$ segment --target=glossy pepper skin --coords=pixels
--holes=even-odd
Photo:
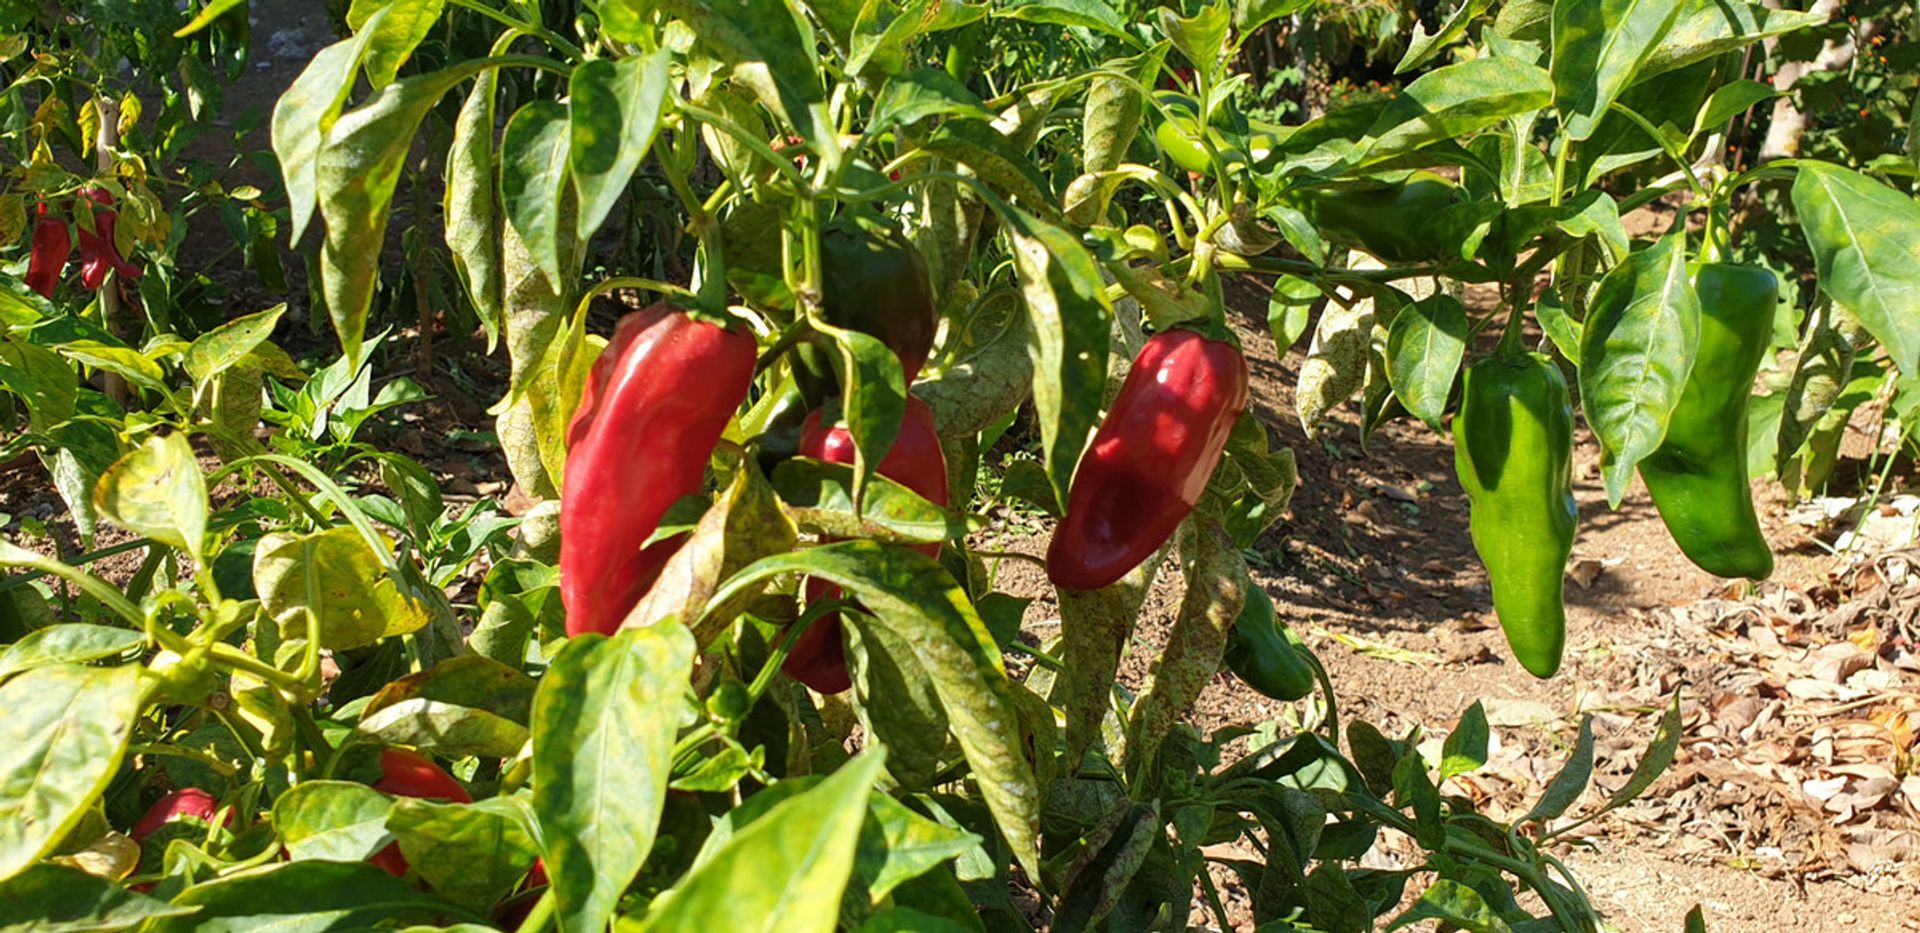
[[[129,836],[136,842],[144,841],[170,823],[187,819],[210,823],[220,808],[218,800],[203,790],[189,787],[172,792],[162,797],[151,806],[133,828]],[[230,827],[233,822],[233,814],[230,810],[223,824]]]
[[[1047,556],[1048,574],[1054,585],[1090,591],[1111,584],[1160,548],[1197,502],[1222,454],[1233,425],[1247,399],[1248,370],[1238,348],[1183,328],[1156,335],[1145,343],[1073,476],[1065,514],[1054,534]]]
[[[908,240],[897,231],[862,222],[837,220],[823,229],[820,239],[822,254],[822,311],[827,324],[872,335],[894,351],[900,362],[907,385],[912,385],[931,351],[937,327],[937,307],[925,261]],[[838,351],[827,342],[797,345],[792,358],[795,379],[808,404],[815,407],[840,393],[830,360]]]
[[[1307,657],[1308,648],[1278,620],[1271,598],[1258,586],[1249,587],[1245,605],[1237,618],[1224,658],[1230,670],[1251,688],[1268,697],[1284,701],[1298,700],[1313,692],[1316,682],[1314,669]]]
[[[1495,611],[1513,653],[1526,670],[1544,679],[1558,670],[1564,642],[1563,580],[1577,525],[1571,466],[1573,420],[1568,386],[1558,368],[1545,355],[1504,350],[1473,364],[1465,373],[1461,405],[1453,423],[1456,473],[1470,500],[1470,537],[1488,572]]]
[[[42,203],[37,206],[37,217],[31,239],[29,266],[24,281],[27,286],[47,299],[52,297],[68,262],[72,247],[72,241],[65,220],[49,215],[47,205]]]
[[[1367,181],[1290,192],[1282,199],[1303,213],[1329,244],[1360,249],[1388,262],[1416,262],[1447,258],[1448,244],[1426,232],[1426,223],[1454,201],[1455,183],[1433,172],[1414,172],[1401,182],[1389,184]]]
[[[581,405],[569,427],[561,511],[561,588],[569,636],[590,632],[611,634],[643,596],[680,542],[674,538],[643,547],[675,500],[699,491],[713,449],[751,385],[757,349],[753,335],[696,318],[661,303],[625,316],[591,372]]]
[[[93,212],[93,230],[79,229],[79,247],[81,262],[81,283],[85,288],[96,291],[103,286],[108,272],[115,271],[128,280],[138,280],[144,271],[127,261],[119,252],[115,239],[117,215],[111,208],[115,198],[102,188],[89,188],[82,191],[82,196],[103,207]]]
[[[936,505],[946,506],[949,494],[947,467],[931,407],[910,395],[898,438],[876,468],[876,472],[910,489]],[[794,643],[782,667],[783,672],[820,693],[839,693],[852,686],[842,643],[840,616],[836,613],[813,621]],[[819,409],[809,414],[803,427],[799,452],[803,456],[834,463],[852,463],[856,454],[853,440],[845,425],[828,424]],[[805,589],[808,602],[838,598],[839,588],[823,581],[809,580]],[[916,549],[932,557],[939,555],[939,544],[916,545]]]
[[[442,768],[425,755],[406,749],[389,748],[381,750],[379,762],[383,776],[371,786],[375,789],[394,796],[444,800],[460,803],[472,803],[472,798],[463,786]],[[395,841],[370,858],[368,862],[396,877],[405,876],[409,866]]]
[[[1703,311],[1697,357],[1661,446],[1638,467],[1665,525],[1684,554],[1699,567],[1719,576],[1765,579],[1773,570],[1773,558],[1753,508],[1746,461],[1749,398],[1759,365],[1769,346],[1779,289],[1774,274],[1763,268],[1718,263],[1700,265],[1693,281]]]

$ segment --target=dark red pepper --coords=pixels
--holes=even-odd
[[[1058,586],[1090,591],[1111,584],[1147,558],[1165,542],[1197,502],[1221,456],[1233,425],[1247,399],[1248,371],[1240,351],[1231,344],[1180,328],[1154,336],[1142,348],[1072,479],[1066,510],[1048,549],[1048,576]]]
[[[589,632],[612,633],[643,596],[680,542],[677,537],[644,546],[676,499],[699,492],[711,454],[751,384],[757,352],[756,340],[744,329],[726,328],[660,303],[624,316],[606,349],[594,365],[579,410],[570,424],[561,509],[561,588],[569,636]]]
[[[910,489],[943,508],[948,500],[948,474],[931,408],[917,398],[909,397],[900,431],[892,447],[876,468],[876,472]],[[813,622],[796,640],[781,670],[820,693],[839,693],[852,686],[842,643],[840,617],[836,612]],[[855,458],[855,444],[845,425],[827,425],[821,410],[814,410],[803,424],[799,454],[826,462],[853,463]],[[809,580],[805,588],[808,602],[839,598],[840,588],[824,581]],[[930,557],[939,555],[940,544],[923,544],[915,547]]]
[[[91,231],[81,225],[79,232],[82,285],[90,290],[97,290],[104,284],[108,271],[115,271],[128,280],[137,280],[144,272],[122,257],[115,242],[117,215],[110,207],[114,202],[113,195],[101,188],[82,189],[82,196],[108,209],[95,210],[92,215],[93,227]]]
[[[389,795],[427,799],[442,799],[464,804],[473,802],[470,794],[459,782],[427,756],[407,749],[388,748],[382,750],[379,761],[382,775],[371,787]],[[396,877],[403,877],[410,866],[395,841],[368,859],[369,863]]]
[[[37,218],[31,240],[29,268],[25,278],[25,284],[44,297],[51,299],[71,255],[72,243],[65,220],[49,215],[47,205],[42,203],[37,206]]]

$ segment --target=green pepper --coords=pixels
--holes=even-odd
[[[1390,263],[1423,262],[1457,256],[1457,249],[1449,249],[1443,238],[1430,235],[1428,229],[1431,220],[1454,201],[1455,183],[1432,172],[1416,171],[1400,182],[1389,183],[1367,180],[1289,192],[1282,200],[1302,212],[1328,243],[1362,250]]]
[[[1161,121],[1155,132],[1155,139],[1163,153],[1184,170],[1203,174],[1211,171],[1210,159],[1199,135],[1197,121],[1190,116],[1176,114],[1167,117]]]
[[[930,354],[937,326],[936,302],[925,261],[903,235],[872,220],[837,220],[821,231],[823,316],[828,324],[874,336],[897,354],[907,385],[912,383]],[[792,361],[795,379],[810,409],[840,394],[831,361],[836,351],[824,340],[797,345]]]
[[[1697,357],[1661,446],[1638,466],[1664,523],[1683,553],[1699,567],[1719,576],[1764,579],[1771,574],[1774,560],[1754,512],[1747,468],[1748,404],[1759,365],[1769,347],[1779,286],[1773,274],[1764,268],[1719,263],[1699,265],[1693,283],[1703,311]]]
[[[770,474],[776,465],[796,455],[799,449],[802,425],[809,411],[795,379],[790,376],[783,379],[754,403],[738,422],[738,427],[726,436],[739,443],[758,437],[757,460],[764,472]]]
[[[1298,700],[1312,692],[1316,682],[1314,667],[1309,658],[1310,652],[1301,640],[1278,619],[1270,596],[1258,586],[1251,586],[1224,656],[1229,669],[1246,684],[1265,696],[1282,701]]]
[[[1558,367],[1546,356],[1505,346],[1494,354],[1475,363],[1465,372],[1461,405],[1453,423],[1456,471],[1470,503],[1471,539],[1488,572],[1495,611],[1514,656],[1534,676],[1548,678],[1559,668],[1564,641],[1563,580],[1577,524],[1571,467],[1573,417],[1568,387]]]

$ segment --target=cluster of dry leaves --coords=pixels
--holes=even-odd
[[[1644,797],[1584,829],[1620,842],[1636,833],[1677,857],[1744,866],[1766,876],[1808,881],[1831,878],[1881,893],[1920,890],[1920,549],[1884,554],[1829,584],[1804,592],[1769,584],[1745,599],[1712,599],[1642,614],[1629,642],[1616,638],[1604,655],[1583,658],[1576,676],[1587,691],[1577,705],[1595,718],[1595,791],[1586,798],[1589,809],[1625,782],[1650,737],[1653,715],[1676,689],[1681,691],[1684,726],[1681,750],[1671,769]],[[1543,743],[1495,747],[1487,769],[1455,781],[1498,819],[1518,818],[1566,758],[1567,748]],[[1492,724],[1561,719],[1567,736],[1572,724],[1542,703],[1487,704]],[[1513,740],[1540,735],[1542,730],[1496,730]]]

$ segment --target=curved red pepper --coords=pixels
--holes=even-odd
[[[49,215],[47,205],[43,202],[37,206],[37,218],[31,240],[29,268],[24,281],[27,286],[47,299],[52,297],[70,257],[72,245],[66,222],[61,218]]]
[[[1151,337],[1141,351],[1072,479],[1066,510],[1048,549],[1048,576],[1058,586],[1090,591],[1113,583],[1161,547],[1197,502],[1223,452],[1228,436],[1247,398],[1248,370],[1236,347],[1188,330],[1174,330]]]
[[[931,408],[917,398],[909,397],[900,432],[887,454],[876,467],[876,472],[910,489],[935,504],[946,506],[948,498],[948,473]],[[821,693],[839,693],[851,687],[841,635],[841,619],[836,612],[813,622],[796,640],[781,668],[787,675]],[[820,410],[813,411],[803,424],[799,454],[826,462],[853,463],[855,458],[855,444],[845,425],[827,426]],[[805,595],[809,603],[840,596],[840,588],[824,581],[808,580]],[[916,545],[916,549],[930,556],[938,556],[940,544]]]
[[[674,500],[699,491],[712,452],[751,384],[758,347],[751,333],[725,328],[658,303],[625,316],[592,370],[580,408],[569,427],[561,512],[561,589],[569,636],[593,632],[612,634],[645,593],[680,542],[677,537],[643,547]]]
[[[373,788],[387,794],[404,797],[442,799],[464,804],[473,802],[470,794],[459,782],[427,756],[407,749],[389,748],[382,750],[380,756],[381,779],[372,784]],[[405,876],[409,866],[395,841],[368,859],[369,863],[397,877]]]
[[[83,225],[79,230],[79,242],[81,259],[81,284],[89,290],[98,290],[104,283],[108,271],[116,271],[129,280],[137,280],[144,272],[122,257],[115,242],[117,215],[113,209],[101,209],[93,212],[93,228],[90,232]],[[82,189],[82,196],[106,208],[114,203],[113,195],[101,188]]]

